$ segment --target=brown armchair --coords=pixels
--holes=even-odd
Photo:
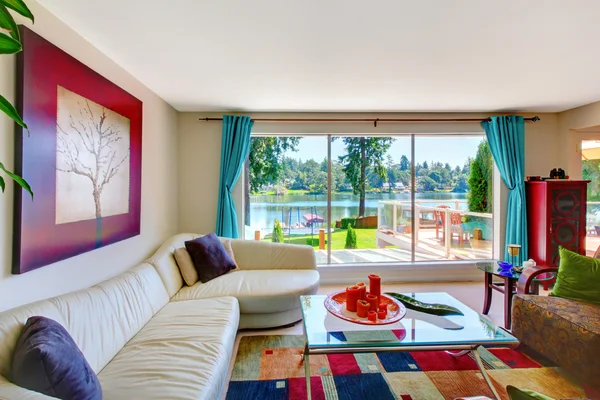
[[[552,266],[536,266],[525,270],[521,275],[517,284],[517,294],[513,297],[512,314],[512,332],[521,342],[560,366],[568,370],[595,389],[600,391],[600,380],[597,375],[600,367],[600,333],[600,307],[596,305],[558,297],[538,295],[538,283],[534,281],[535,277],[548,272],[557,272],[559,268]]]

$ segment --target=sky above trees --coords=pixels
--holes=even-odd
[[[415,153],[416,162],[419,163],[435,161],[437,162],[448,163],[453,167],[457,165],[462,166],[467,159],[475,156],[479,144],[485,135],[478,135],[476,136],[438,136],[434,137],[430,136],[416,137],[415,142],[416,146]],[[284,154],[287,157],[304,160],[313,159],[320,161],[327,157],[327,141],[326,137],[303,137],[298,144],[296,152],[289,151]],[[397,137],[387,153],[391,155],[395,161],[399,162],[401,156],[406,155],[410,157],[410,137],[405,136],[401,137]],[[334,160],[345,154],[345,150],[344,143],[340,140],[332,142],[332,155]]]

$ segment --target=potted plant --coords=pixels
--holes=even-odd
[[[34,22],[34,16],[26,5],[22,0],[0,0],[0,28],[9,34],[0,32],[0,54],[16,54],[22,50],[22,45],[20,39],[20,34],[17,25],[8,9],[12,10]],[[27,130],[28,128],[16,109],[7,99],[0,95],[0,111],[15,121],[16,124]],[[10,171],[0,162],[0,170],[15,181],[19,185],[33,196],[32,190],[27,182],[20,176]],[[0,188],[4,193],[5,187],[5,183],[4,178],[0,175]]]
[[[410,234],[412,231],[412,227],[411,222],[402,217],[398,218],[398,224],[396,228],[397,233],[401,233]]]

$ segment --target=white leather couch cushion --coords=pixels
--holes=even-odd
[[[246,270],[271,270],[276,269],[281,270],[285,269],[288,270],[311,269],[316,270],[316,261],[314,249],[312,247],[304,245],[294,245],[256,241],[238,240],[232,240],[231,244],[235,257],[236,263],[239,269]]]
[[[178,301],[203,298],[210,298],[224,296],[234,296],[238,298],[241,314],[261,314],[281,312],[300,307],[299,296],[316,293],[319,285],[319,273],[315,270],[259,270],[247,271],[239,269],[230,272],[205,283],[198,283],[190,287],[184,286],[171,300]]]
[[[170,303],[154,316],[148,323],[115,357],[98,375],[103,389],[104,400],[116,399],[219,399],[226,379],[239,321],[239,310],[237,300],[231,297],[175,302]]]
[[[93,370],[98,373],[121,349],[169,300],[168,295],[154,267],[148,264],[142,264],[112,279],[90,288],[23,306],[0,313],[0,375],[8,378],[13,350],[26,320],[31,316],[44,316],[55,320],[65,327],[83,353]]]

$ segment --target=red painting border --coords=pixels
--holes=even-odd
[[[33,202],[28,193],[15,186],[14,240],[13,253],[13,273],[18,274],[30,271],[140,234],[141,202],[142,113],[143,105],[141,101],[29,29],[21,26],[23,50],[17,57],[17,108],[28,125],[30,134],[26,130],[18,129],[15,141],[15,171],[28,181],[34,192]],[[56,225],[55,220],[56,198],[56,137],[57,89],[59,85],[130,119],[130,184],[129,213],[90,220]],[[97,228],[101,226],[101,235],[97,235]]]

